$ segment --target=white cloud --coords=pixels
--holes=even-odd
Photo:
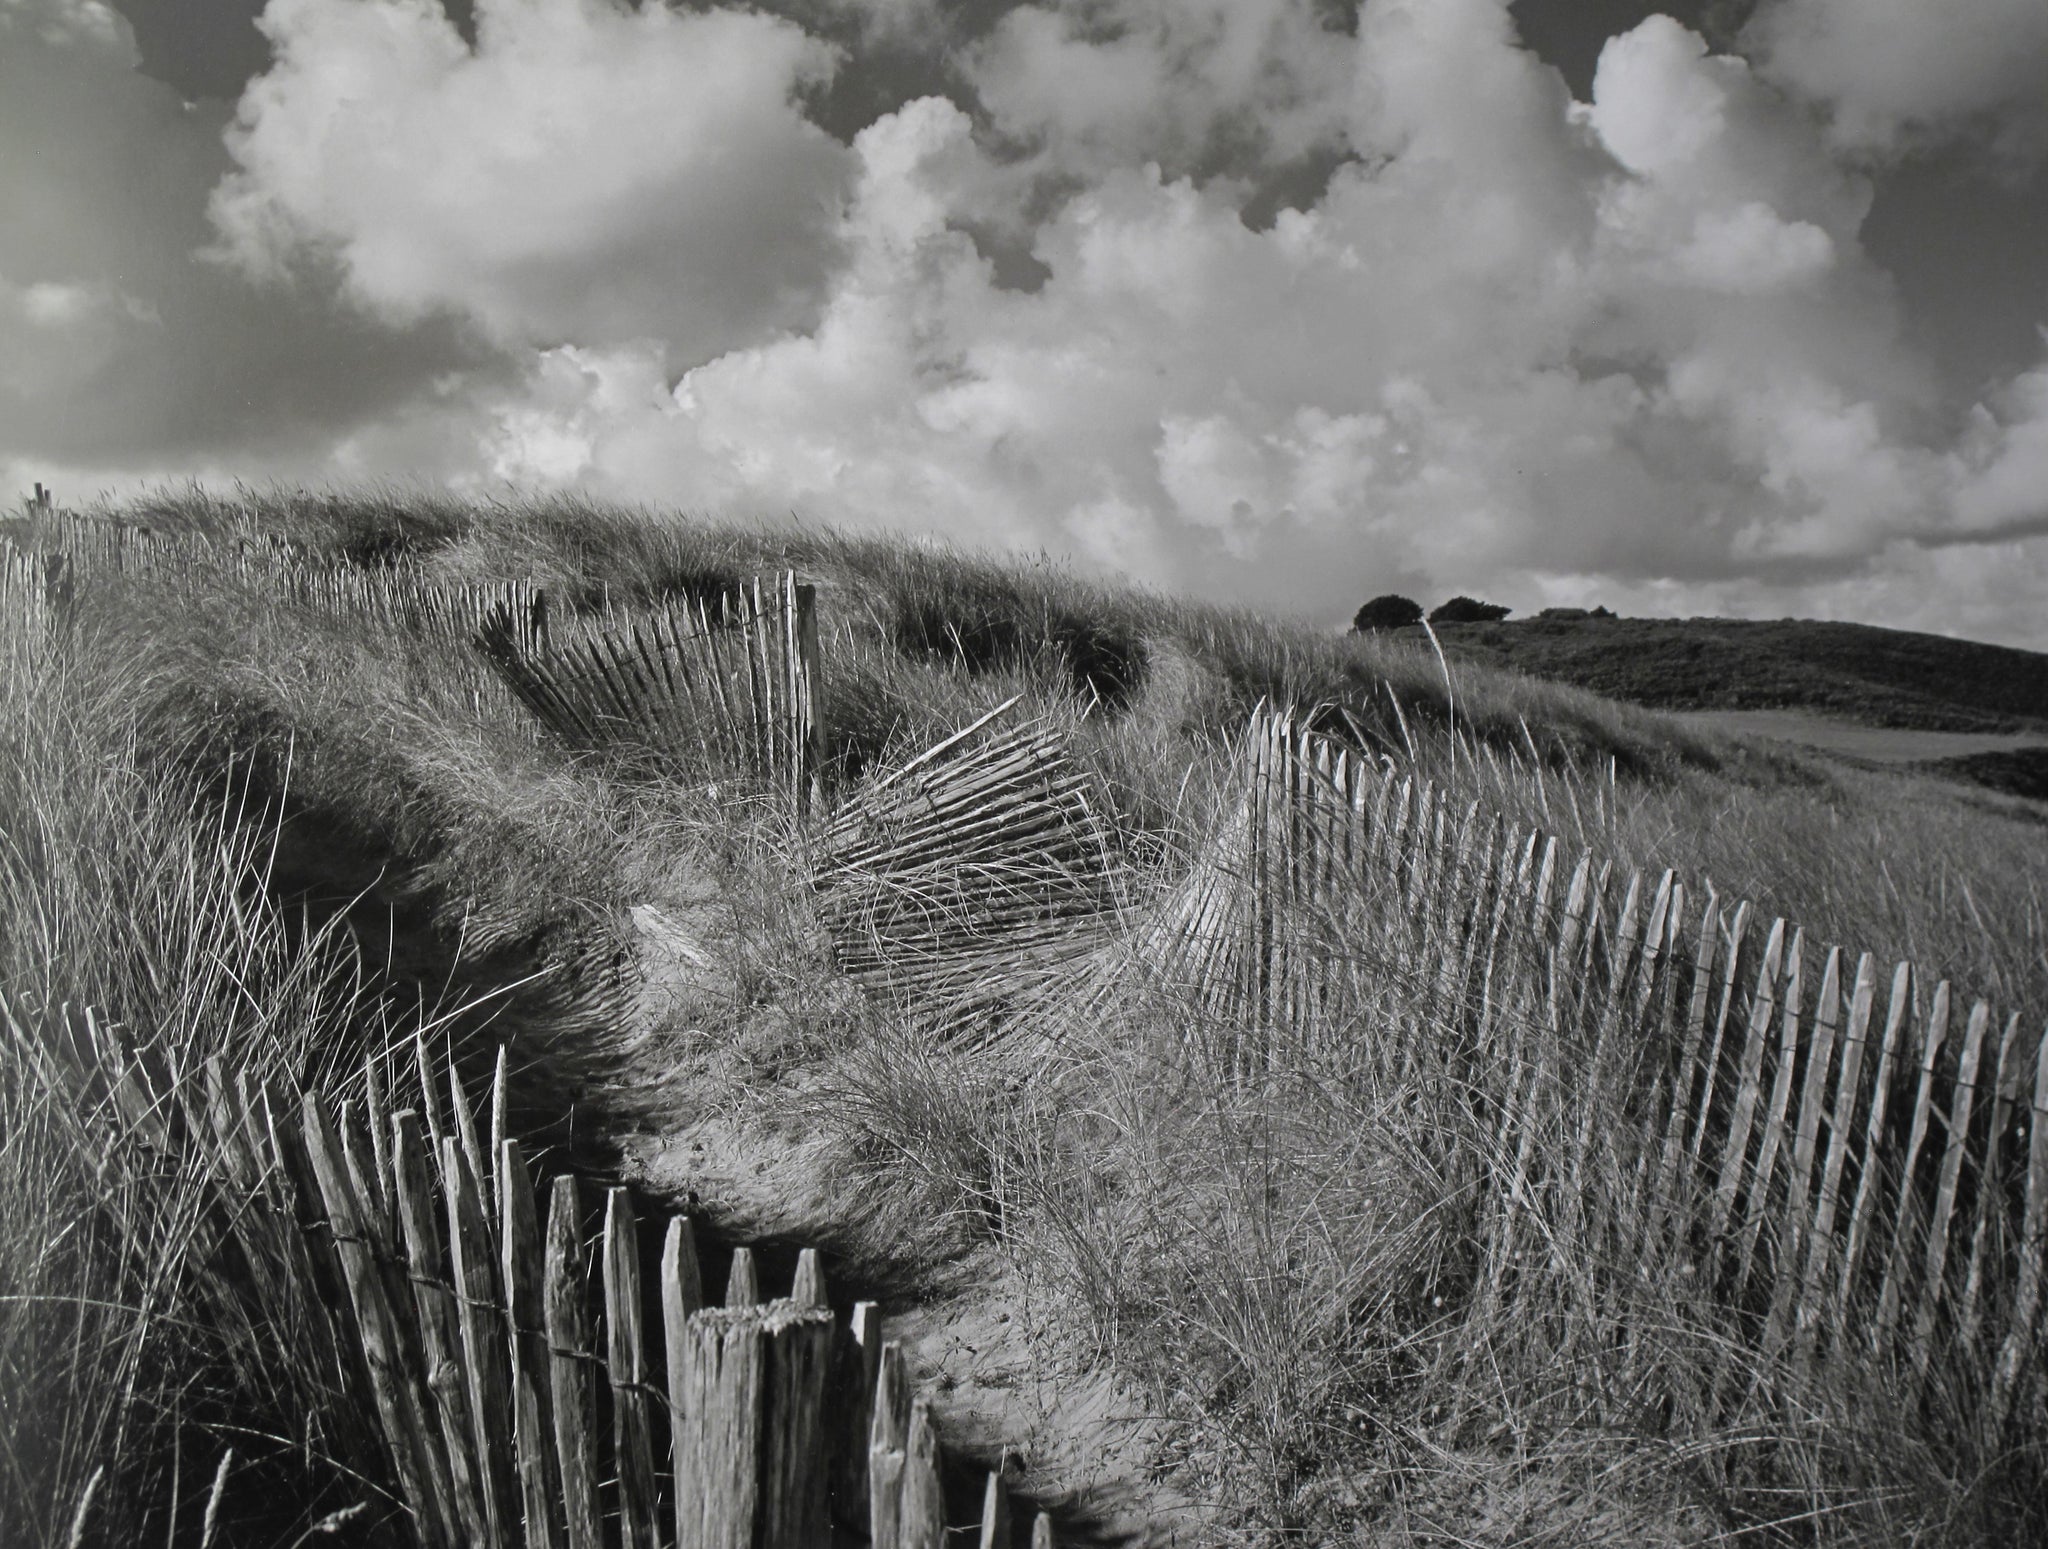
[[[2038,0],[1772,0],[1757,13],[1745,34],[1773,79],[1831,108],[1837,139],[1858,150],[1885,150],[1920,139],[1988,128],[2001,152],[2016,158],[2035,158],[2048,149],[2048,8]]]
[[[0,54],[0,129],[55,118],[69,164],[26,175],[0,161],[0,203],[61,211],[37,239],[0,229],[0,358],[74,370],[45,405],[0,375],[13,432],[0,458],[35,443],[86,472],[152,453],[166,470],[562,485],[672,506],[943,532],[966,543],[1064,551],[1165,584],[1343,617],[1376,590],[1700,611],[1717,608],[1864,616],[2048,644],[2025,586],[2048,581],[2048,363],[1978,408],[1946,401],[1860,238],[1872,190],[1807,104],[1664,17],[1609,42],[1586,104],[1517,41],[1503,0],[1373,0],[1348,38],[1303,0],[1050,2],[1016,11],[965,60],[980,97],[910,101],[841,146],[805,121],[795,96],[834,62],[793,24],[738,10],[625,9],[602,0],[483,0],[473,49],[428,0],[274,0],[264,22],[280,52],[228,135],[174,105],[86,26],[19,67]],[[1315,146],[1352,155],[1312,200],[1253,228],[1242,214],[1260,179]],[[974,235],[1028,246],[1043,283],[1009,289]],[[100,117],[76,117],[58,70],[94,73]],[[190,260],[212,238],[240,268]]]
[[[140,61],[132,27],[121,13],[103,0],[0,0],[0,38],[30,39],[47,48],[83,51],[124,68],[132,68]]]
[[[1369,158],[1340,170],[1319,202],[1254,232],[1239,217],[1234,184],[1105,164],[1036,227],[1033,249],[1048,278],[1031,294],[1003,289],[959,222],[1018,192],[962,110],[939,98],[912,103],[864,131],[842,235],[846,256],[816,324],[699,364],[670,393],[652,347],[554,350],[536,362],[525,384],[465,420],[495,475],[564,479],[633,498],[945,531],[967,542],[1068,549],[1168,584],[1343,614],[1378,577],[1537,602],[1594,575],[1620,595],[1776,598],[1791,586],[1849,598],[1880,573],[1903,589],[1962,569],[1897,556],[1990,530],[1985,512],[2030,476],[2034,401],[2021,392],[1961,447],[1945,439],[1933,375],[1904,342],[1889,285],[1858,245],[1869,186],[1839,165],[1798,107],[1675,24],[1658,17],[1608,46],[1591,104],[1573,105],[1555,73],[1515,46],[1503,9],[1488,0],[1385,0],[1368,11],[1341,100],[1343,134]]]
[[[501,343],[613,345],[650,337],[691,363],[811,316],[834,255],[834,225],[849,158],[800,113],[793,96],[831,71],[831,53],[792,24],[750,11],[631,10],[602,0],[480,0],[475,50],[467,47],[434,0],[272,0],[261,20],[278,62],[246,92],[228,145],[240,168],[216,191],[212,211],[229,253],[254,273],[275,272],[303,246],[334,256],[359,302],[401,323],[438,310],[467,315]]]
[[[2048,363],[2020,377],[2002,394],[1998,412],[1980,405],[1974,415],[1970,431],[1957,455],[1958,485],[1954,506],[1962,534],[1970,536],[2048,535]]]

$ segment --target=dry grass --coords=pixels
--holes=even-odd
[[[0,988],[15,1005],[102,1005],[189,1072],[214,1051],[291,1080],[332,1080],[366,1038],[446,1011],[456,1041],[509,1039],[525,1072],[523,1127],[657,1122],[655,1103],[736,1107],[837,1136],[849,1179],[888,1203],[847,1204],[876,1262],[896,1258],[905,1278],[991,1242],[1045,1295],[1058,1338],[1117,1367],[1178,1430],[1182,1487],[1212,1504],[1221,1537],[1249,1543],[2042,1542],[2039,1451],[1994,1456],[1960,1385],[1915,1409],[1853,1374],[1727,1376],[1742,1328],[1698,1294],[1677,1254],[1640,1266],[1612,1227],[1637,1175],[1626,1081],[1589,1078],[1554,1092],[1559,1132],[1595,1139],[1523,1163],[1576,1184],[1532,1201],[1518,1229],[1546,1250],[1511,1304],[1484,1295],[1498,1129],[1482,1120],[1506,1076],[1461,1063],[1452,1033],[1418,1011],[1411,965],[1438,948],[1337,921],[1302,922],[1323,971],[1352,985],[1351,1023],[1267,1040],[1258,1080],[1241,1063],[1248,1031],[1135,972],[1051,1055],[961,1055],[850,1002],[807,913],[803,835],[714,767],[657,786],[629,762],[571,757],[540,741],[462,651],[351,623],[205,571],[105,590],[85,610],[92,669],[8,689]],[[801,529],[737,529],[552,502],[476,507],[389,491],[366,498],[168,496],[136,510],[159,529],[297,542],[316,558],[446,581],[534,577],[581,607],[701,597],[785,564],[820,582],[831,777],[843,790],[1015,694],[1058,722],[1100,790],[1140,902],[1170,887],[1229,809],[1229,741],[1261,698],[1297,706],[1330,734],[1628,866],[1669,867],[1802,921],[1814,936],[1913,960],[2010,1005],[2048,1005],[2048,828],[1900,776],[1850,775],[1682,732],[1662,718],[1505,674],[1448,671],[1427,647],[1349,638],[914,545]],[[188,1518],[230,1413],[272,1413],[295,1381],[188,1314],[189,1271],[170,1239],[193,1189],[136,1165],[131,1216],[161,1223],[131,1250],[63,1232],[103,1192],[55,1092],[0,1054],[1,1261],[45,1277],[0,1306],[0,1363],[43,1374],[0,1407],[0,1439],[24,1458],[31,1417],[71,1406],[56,1458],[0,1478],[0,1520],[58,1542],[93,1470],[117,1455],[127,1476],[100,1494],[161,1533],[173,1474]],[[651,898],[676,911],[705,962],[637,1052],[614,1036],[633,992],[624,911]],[[306,1447],[304,1522],[340,1503],[334,1461],[350,1457],[338,1418]],[[1523,1031],[1557,1069],[1572,1069],[1568,1033],[1531,1016]],[[620,1085],[666,1061],[660,1093]]]

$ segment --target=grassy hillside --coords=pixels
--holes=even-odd
[[[1674,620],[1586,616],[1444,626],[1439,634],[1458,660],[1509,668],[1639,705],[1672,710],[1806,708],[1878,726],[1961,732],[2033,732],[2048,735],[2048,656],[2006,647],[1856,624],[1806,621]]]
[[[1821,1371],[1792,1403],[1719,1389],[1728,1339],[1675,1259],[1642,1266],[1611,1243],[1528,1281],[1568,1307],[1588,1276],[1625,1288],[1630,1359],[1685,1402],[1583,1401],[1528,1326],[1500,1328],[1472,1309],[1481,1199],[1473,1099],[1402,976],[1436,948],[1320,920],[1329,973],[1379,1009],[1330,1042],[1271,1028],[1256,1076],[1224,1054],[1244,1035],[1135,973],[1117,978],[1062,1040],[979,1047],[934,1041],[908,1011],[860,993],[836,965],[807,882],[813,836],[732,768],[565,746],[544,736],[471,650],[281,593],[235,561],[284,544],[312,570],[433,584],[532,579],[565,615],[597,620],[685,598],[717,608],[746,578],[790,568],[819,588],[826,793],[836,802],[1013,696],[1058,733],[1107,829],[1133,920],[1201,863],[1236,800],[1234,742],[1261,701],[1283,705],[1374,765],[1613,861],[1715,890],[2034,1016],[2048,1005],[2048,828],[1916,775],[1836,768],[1690,730],[1661,715],[1485,664],[1485,631],[1461,632],[1448,670],[1424,641],[1357,638],[894,539],[696,522],[559,501],[481,506],[387,492],[340,498],[286,492],[231,500],[172,495],[109,514],[177,544],[182,561],[77,588],[63,657],[11,678],[0,701],[0,992],[14,1006],[101,1005],[186,1069],[214,1054],[344,1096],[362,1053],[424,1025],[479,1070],[506,1044],[516,1073],[512,1127],[575,1168],[634,1179],[699,1211],[711,1236],[828,1247],[836,1283],[880,1295],[948,1402],[948,1443],[1022,1452],[1028,1489],[1068,1510],[1075,1534],[1228,1543],[2048,1542],[2041,1428],[1994,1454],[1943,1392],[1905,1410]],[[167,1226],[156,1234],[82,1234],[109,1151],[104,1129],[73,1124],[25,1016],[0,1065],[0,1373],[0,1538],[60,1544],[87,1489],[113,1517],[107,1542],[198,1542],[194,1463],[234,1446],[221,1542],[289,1542],[341,1509],[390,1524],[336,1383],[295,1357],[288,1321],[222,1332],[148,1156],[114,1149]],[[1534,1160],[1578,1189],[1628,1196],[1630,1090],[1588,1076],[1567,1094],[1578,1149]],[[2044,717],[2035,681],[1968,713]],[[67,1416],[61,1447],[22,1462],[50,1414]]]

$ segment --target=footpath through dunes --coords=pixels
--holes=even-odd
[[[6,571],[6,647],[35,690],[6,702],[24,729],[88,704],[123,706],[111,747],[219,832],[247,834],[208,928],[327,955],[318,1031],[238,969],[237,989],[168,1017],[143,988],[194,970],[173,952],[140,974],[35,979],[26,964],[82,961],[88,942],[5,933],[9,1080],[38,1092],[75,1175],[192,1180],[180,1326],[260,1330],[207,1367],[208,1406],[153,1412],[160,1451],[76,1448],[41,1507],[56,1542],[80,1519],[141,1540],[203,1541],[209,1519],[302,1532],[345,1510],[399,1542],[811,1542],[822,1510],[848,1542],[966,1541],[1201,1542],[2042,1542],[2048,1391],[2039,1302],[2048,1213],[2047,1062],[2039,914],[1988,865],[1962,913],[1926,882],[1925,855],[2028,854],[2028,831],[1958,811],[1877,835],[1885,867],[1859,870],[1857,790],[1735,765],[1654,720],[1482,678],[1428,695],[1406,656],[1141,599],[1090,609],[1015,572],[806,538],[831,566],[741,565],[700,534],[601,517],[382,509],[311,513],[349,531],[293,550],[233,539],[234,509],[181,538],[55,520]],[[289,1431],[295,1442],[205,1493],[180,1484],[193,1464]],[[320,1486],[290,1525],[276,1521],[282,1458]],[[91,682],[118,661],[140,673],[97,700]],[[134,891],[154,935],[181,909]],[[24,871],[32,906],[58,916],[50,881]],[[279,1377],[253,1350],[313,1352]]]

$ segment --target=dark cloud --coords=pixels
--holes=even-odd
[[[318,452],[363,423],[388,414],[445,372],[490,368],[493,357],[446,323],[397,334],[329,303],[319,283],[289,289],[253,287],[198,255],[216,236],[205,218],[206,196],[230,165],[220,140],[227,109],[215,102],[188,107],[169,87],[130,70],[120,47],[20,41],[0,51],[0,142],[37,146],[33,155],[0,159],[0,205],[12,213],[0,229],[0,346],[1,453],[32,454],[105,468],[179,465],[190,459]]]

